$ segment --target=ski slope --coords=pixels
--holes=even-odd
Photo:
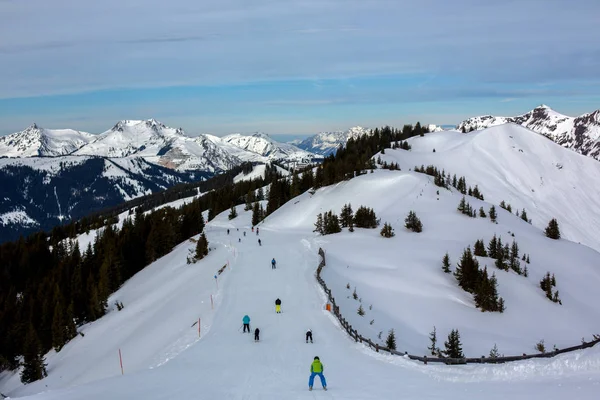
[[[381,238],[376,248],[366,249],[353,243],[343,249],[335,248],[343,236],[316,237],[307,227],[313,223],[315,210],[338,206],[361,187],[380,188],[370,193],[373,206],[384,214],[394,209],[394,203],[429,181],[424,175],[389,171],[379,171],[348,182],[319,190],[313,197],[308,193],[282,207],[260,226],[260,237],[250,231],[251,213],[238,208],[239,217],[229,222],[226,211],[207,224],[206,231],[212,251],[207,258],[189,266],[184,259],[195,244],[187,241],[131,279],[108,300],[111,306],[117,299],[125,304],[123,311],[111,310],[105,317],[84,327],[85,336],[76,338],[58,353],[47,355],[49,378],[26,386],[18,385],[18,376],[1,375],[0,385],[2,392],[14,398],[32,394],[29,398],[42,400],[101,399],[309,399],[323,397],[337,399],[480,399],[531,398],[562,399],[568,396],[580,399],[596,399],[600,383],[600,348],[577,352],[552,359],[521,362],[495,366],[457,366],[422,365],[400,357],[374,353],[346,337],[330,313],[324,310],[325,298],[313,277],[318,261],[317,250],[320,245],[328,252],[327,281],[332,286],[346,283],[333,272],[341,266],[336,260],[342,253],[359,261],[385,247],[396,247],[399,243]],[[317,354],[324,364],[329,391],[323,393],[317,379],[313,393],[307,390],[310,363]],[[252,334],[241,334],[241,319],[247,313],[251,318],[251,327],[261,329],[261,342],[254,343]],[[358,239],[373,240],[378,232],[357,230]],[[585,251],[585,247],[566,242],[561,251]],[[381,194],[391,184],[399,189],[397,194],[386,199]],[[313,329],[315,344],[304,343],[304,332]],[[274,314],[274,299],[282,299],[282,314]],[[374,304],[392,314],[398,304]],[[122,351],[125,374],[121,376],[118,357],[118,349]],[[214,273],[228,261],[228,266],[215,282]],[[474,325],[482,313],[471,309]],[[194,322],[201,317],[201,339]],[[274,257],[278,261],[276,270],[271,270],[270,261]],[[598,254],[587,248],[590,257],[598,261]],[[499,220],[514,219],[509,215],[501,215]],[[587,276],[591,286],[597,278]],[[214,309],[209,304],[213,295]]]

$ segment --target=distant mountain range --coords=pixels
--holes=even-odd
[[[149,162],[172,169],[202,171],[214,173],[227,170],[244,161],[268,162],[273,161],[287,162],[311,159],[316,156],[289,144],[277,142],[265,134],[259,133],[248,136],[236,134],[220,138],[211,135],[189,136],[180,128],[176,129],[169,127],[153,119],[142,121],[120,121],[106,132],[96,135],[69,129],[55,130],[41,128],[34,124],[23,131],[0,138],[0,157],[53,157],[69,155],[81,155],[113,158],[132,157],[141,157]]]
[[[179,183],[198,181],[231,169],[246,161],[263,163],[274,161],[284,164],[308,162],[320,156],[286,143],[281,143],[262,133],[248,135],[234,134],[220,138],[212,135],[189,136],[180,128],[171,128],[151,118],[143,121],[124,120],[117,123],[109,130],[97,135],[70,129],[45,129],[34,124],[23,131],[0,138],[0,242],[16,239],[21,235],[42,229],[46,230],[65,221],[80,218],[92,212],[119,204],[133,198],[163,190]]]
[[[521,125],[533,131],[548,137],[561,146],[571,149],[581,154],[600,160],[600,110],[574,117],[566,116],[555,111],[545,105],[541,105],[529,112],[520,116],[510,117],[493,116],[489,115],[470,118],[458,124],[456,128],[463,131],[480,130],[492,126],[510,123]]]

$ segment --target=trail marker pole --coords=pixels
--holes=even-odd
[[[200,339],[201,331],[201,320],[199,317],[198,322],[198,333]]]
[[[122,375],[124,375],[123,364],[122,359],[121,350],[119,347],[119,354],[120,364]]]

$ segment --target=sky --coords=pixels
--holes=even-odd
[[[170,126],[183,127],[188,134],[247,132],[299,135],[360,126],[399,125],[417,122],[453,125],[468,117],[481,114],[518,115],[544,103],[567,115],[577,115],[600,108],[600,52],[594,31],[600,22],[600,3],[596,0],[514,0],[492,1],[468,0],[368,0],[228,0],[212,1],[186,0],[105,0],[101,2],[56,0],[0,0],[0,135],[21,130],[35,122],[45,128],[71,128],[96,133],[107,131],[117,120],[155,118]]]

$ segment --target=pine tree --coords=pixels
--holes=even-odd
[[[520,218],[526,222],[529,222],[527,214],[525,209],[523,208],[522,212],[520,216]]]
[[[491,350],[489,354],[489,358],[490,358],[494,359],[499,357],[500,356],[498,348],[496,344],[496,342]]]
[[[457,265],[457,267],[455,270],[454,275],[458,281],[460,287],[464,290],[471,293],[475,290],[477,284],[479,263],[473,256],[470,247],[467,247],[464,251],[460,261]]]
[[[395,234],[391,225],[386,222],[383,227],[380,233],[382,237],[390,238],[394,236],[395,236]]]
[[[237,211],[235,206],[232,206],[230,210],[230,212],[228,216],[229,220],[231,220],[237,217]]]
[[[208,253],[208,244],[207,239],[204,233],[202,233],[197,242],[196,247],[195,254],[195,258],[196,260],[200,260],[204,258]]]
[[[21,382],[27,384],[43,378],[47,376],[45,360],[41,352],[41,344],[33,326],[30,322],[24,342],[23,355],[24,359],[23,364],[23,369],[21,372]]]
[[[411,210],[405,220],[405,227],[410,230],[417,233],[422,232],[422,223],[414,211]]]
[[[488,217],[487,216],[483,207],[480,207],[479,212],[479,217],[484,218]]]
[[[523,275],[524,277],[528,277],[528,269],[526,264],[523,270]]]
[[[475,242],[474,249],[474,255],[477,256],[484,257],[488,257],[483,240],[478,240]]]
[[[520,274],[522,273],[520,266],[519,257],[519,251],[518,244],[513,239],[513,241],[510,252],[510,268],[517,273]]]
[[[358,315],[363,316],[365,315],[365,312],[362,306],[362,304],[360,304],[358,309],[357,312]]]
[[[342,228],[348,227],[352,224],[353,220],[353,211],[351,205],[352,204],[345,204],[342,208],[342,210],[340,216],[340,220]]]
[[[322,212],[317,215],[317,220],[315,224],[315,228],[313,231],[313,232],[317,232],[321,234],[322,236],[324,233],[324,225]]]
[[[439,354],[440,350],[437,346],[437,337],[436,328],[435,325],[432,332],[431,332],[429,337],[431,344],[428,348],[429,352],[430,350],[431,355],[435,356]]]
[[[466,198],[464,195],[461,199],[457,208],[458,211],[464,214],[467,208]]]
[[[395,333],[393,329],[391,329],[388,334],[387,338],[386,339],[386,347],[391,350],[396,350],[396,340]]]
[[[444,256],[442,261],[443,265],[442,269],[445,273],[449,273],[451,272],[450,267],[450,260],[449,255],[446,251],[446,253]]]
[[[494,234],[493,238],[490,241],[488,247],[488,256],[491,258],[497,258],[497,238],[495,234]]]
[[[492,205],[490,208],[489,213],[489,215],[491,222],[495,223],[497,220],[497,216],[495,208],[496,207]]]
[[[260,206],[259,202],[255,202],[253,206],[252,221],[251,221],[253,226],[256,226],[261,221],[261,217]]]
[[[560,239],[561,236],[559,226],[557,221],[554,217],[553,219],[551,219],[546,229],[545,230],[545,234],[548,238],[555,239]]]
[[[444,344],[446,349],[443,351],[444,355],[450,358],[464,358],[464,355],[462,351],[462,346],[460,342],[460,335],[458,330],[453,329],[448,336],[448,340]]]
[[[52,323],[52,345],[58,353],[67,341],[64,328],[66,326],[66,322],[64,319],[64,310],[62,302],[62,296],[58,295],[61,297],[61,300],[56,300],[54,306],[54,311]]]

